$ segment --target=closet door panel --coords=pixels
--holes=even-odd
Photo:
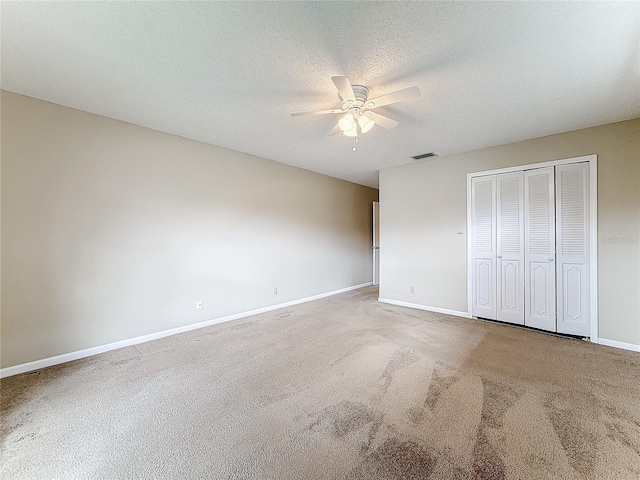
[[[555,331],[555,299],[552,295],[555,295],[555,268],[548,262],[529,262],[529,299],[527,325],[536,328],[543,328],[546,330]],[[542,322],[547,320],[547,325]]]
[[[549,331],[556,332],[556,315],[555,224],[555,202],[554,167],[524,171],[524,210],[525,244],[525,325]]]
[[[557,227],[556,241],[557,245],[557,280],[558,284],[557,301],[557,331],[561,333],[585,336],[590,335],[589,287],[589,163],[584,163],[556,166],[556,205]]]
[[[497,174],[496,179],[496,229],[497,251],[497,320],[524,325],[524,252],[523,205],[523,172],[512,172],[514,173]]]
[[[496,222],[496,175],[490,175],[483,177],[476,177],[472,179],[471,190],[471,210],[472,272],[472,316],[496,320],[496,238],[495,234]]]

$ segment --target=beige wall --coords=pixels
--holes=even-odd
[[[466,173],[594,154],[598,154],[598,208],[599,334],[601,338],[640,345],[640,212],[640,119],[637,119],[425,161],[409,165],[386,169],[380,172],[381,230],[381,274],[380,297],[467,313],[466,238]],[[409,294],[410,286],[415,286],[415,294]]]
[[[251,156],[3,91],[1,96],[2,144],[2,276],[1,361],[5,367],[301,298],[371,281],[371,209],[377,190]],[[204,299],[204,310],[196,310],[196,300]]]

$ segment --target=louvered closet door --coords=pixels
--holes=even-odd
[[[496,180],[497,186],[496,190],[497,202],[496,222],[497,256],[497,320],[523,325],[524,321],[524,257],[523,200],[523,172],[497,174]]]
[[[524,207],[525,243],[525,325],[554,332],[556,331],[556,312],[555,225],[555,208],[554,167],[524,171]]]
[[[472,266],[472,316],[496,320],[496,240],[495,236],[496,222],[496,175],[472,178],[471,204]]]
[[[557,294],[557,331],[560,333],[589,336],[589,188],[589,163],[579,163],[568,165],[556,166],[556,170],[557,264],[556,271],[558,289]]]

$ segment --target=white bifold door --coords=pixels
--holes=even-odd
[[[589,163],[577,163],[557,166],[475,177],[471,178],[471,209],[472,315],[562,333],[589,336]]]
[[[488,176],[472,178],[471,187],[471,217],[472,267],[472,303],[473,315],[483,318],[496,319],[496,211],[495,205],[496,191],[496,179],[494,174]]]
[[[523,171],[496,175],[497,190],[496,201],[497,219],[496,223],[497,259],[497,320],[523,325],[524,321],[524,239],[523,216]]]
[[[556,331],[556,280],[555,257],[555,200],[554,167],[524,171],[525,200],[524,217],[526,243],[525,248],[525,302],[526,306],[525,325],[551,331]]]
[[[471,187],[472,201],[472,234],[473,316],[524,325],[524,256],[523,239],[524,235],[523,218],[523,172],[514,172],[473,178]]]
[[[589,319],[589,231],[589,165],[585,163],[556,166],[556,238],[557,260],[556,272],[557,286],[557,332],[568,334],[588,336],[590,324]]]

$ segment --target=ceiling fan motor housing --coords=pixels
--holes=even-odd
[[[369,93],[369,89],[367,87],[360,85],[352,85],[352,87],[356,101],[354,103],[348,100],[345,100],[339,92],[338,96],[341,103],[341,107],[344,112],[348,111],[354,114],[359,113],[367,101]]]

